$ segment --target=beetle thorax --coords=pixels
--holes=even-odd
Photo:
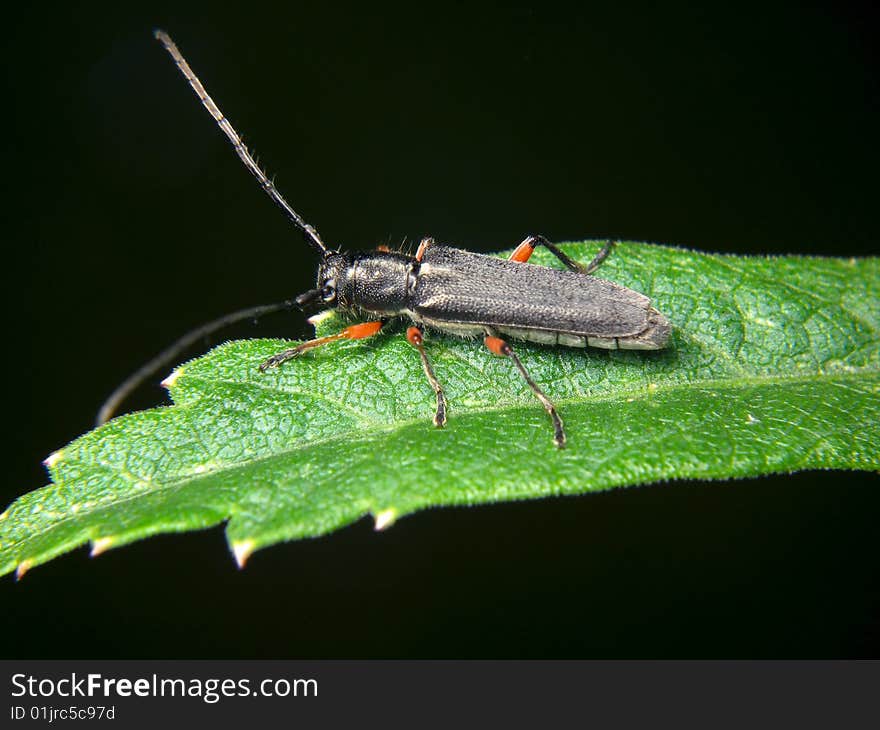
[[[333,253],[324,258],[319,269],[317,285],[322,289],[335,291],[335,306],[344,309],[353,309],[378,314],[396,314],[408,308],[408,297],[418,270],[418,262],[412,257],[393,252],[362,252],[358,253]]]

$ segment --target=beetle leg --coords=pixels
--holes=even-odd
[[[425,374],[436,395],[436,410],[433,422],[436,427],[441,428],[446,424],[446,400],[444,392],[435,375],[432,367],[427,357],[423,343],[423,331],[420,327],[412,326],[407,329],[406,335],[408,342],[418,350]]]
[[[484,339],[484,344],[494,354],[510,358],[525,380],[534,394],[542,404],[552,420],[554,428],[554,442],[557,447],[562,449],[565,445],[566,439],[563,423],[553,404],[533,380],[508,342],[490,333]]]
[[[272,356],[259,365],[259,371],[263,371],[277,366],[286,361],[299,356],[306,351],[340,339],[362,339],[376,334],[380,331],[386,320],[366,322],[350,326],[338,333],[305,342],[295,347],[283,351]]]
[[[609,239],[600,251],[595,255],[593,259],[585,268],[583,273],[587,274],[591,274],[597,270],[608,256],[617,242]]]
[[[596,271],[609,254],[616,242],[609,240],[588,265],[584,265],[572,259],[555,245],[542,236],[529,236],[516,248],[509,258],[509,260],[523,263],[528,261],[537,246],[544,246],[570,270],[585,274],[591,274]]]
[[[417,261],[421,261],[422,258],[425,252],[428,247],[434,244],[434,239],[431,237],[424,237],[421,241],[416,253],[415,257]]]

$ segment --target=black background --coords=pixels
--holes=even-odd
[[[96,407],[121,378],[185,330],[221,313],[298,294],[312,282],[314,257],[241,166],[151,34],[156,25],[168,29],[221,106],[277,178],[280,189],[329,244],[354,248],[416,241],[425,234],[475,250],[508,248],[533,231],[557,240],[615,236],[732,253],[807,253],[844,256],[876,254],[878,141],[876,18],[853,5],[781,3],[699,9],[687,5],[535,6],[282,4],[140,5],[88,9],[42,4],[18,8],[5,18],[5,160],[3,289],[6,296],[4,502],[47,482],[41,459],[90,427]],[[367,519],[328,537],[278,546],[255,555],[244,572],[233,567],[221,530],[159,537],[90,560],[83,549],[36,569],[20,582],[0,581],[4,657],[877,657],[880,640],[876,475],[825,472],[727,483],[676,483],[583,497],[421,513],[377,535]],[[242,327],[229,336],[304,336],[307,327],[297,313]],[[163,401],[154,386],[137,395],[139,408]]]

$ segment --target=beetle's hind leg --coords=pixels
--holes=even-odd
[[[563,423],[554,405],[534,381],[508,342],[496,336],[492,332],[487,330],[487,334],[484,340],[485,346],[494,354],[510,358],[525,380],[534,394],[542,404],[550,417],[554,428],[554,443],[559,448],[564,448],[566,441],[566,437]]]
[[[597,270],[607,257],[615,244],[614,241],[609,240],[588,265],[584,265],[574,260],[555,245],[542,236],[529,236],[516,248],[509,258],[509,260],[523,263],[528,261],[537,246],[544,246],[566,266],[569,270],[584,274],[591,274]]]
[[[436,427],[441,428],[445,425],[447,405],[445,395],[441,386],[435,375],[432,367],[427,357],[423,343],[423,331],[420,327],[412,326],[407,329],[406,335],[408,342],[418,350],[425,374],[436,395],[436,410],[433,422]]]

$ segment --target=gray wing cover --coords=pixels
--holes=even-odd
[[[597,277],[525,263],[514,262],[434,244],[425,251],[416,285],[412,294],[411,307],[416,314],[432,319],[473,324],[498,325],[602,337],[624,337],[641,333],[649,326],[650,299],[634,291]]]

